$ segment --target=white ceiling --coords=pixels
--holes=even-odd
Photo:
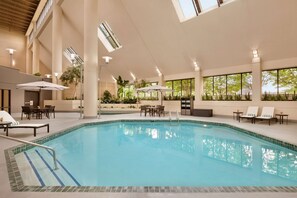
[[[164,75],[171,75],[179,73],[185,73],[194,71],[193,60],[197,61],[203,70],[237,65],[250,64],[252,56],[252,49],[257,48],[263,61],[289,58],[297,56],[297,0],[235,0],[221,7],[208,12],[186,22],[180,23],[171,0],[99,0],[98,6],[99,14],[98,24],[102,21],[107,21],[124,47],[109,54],[102,44],[98,40],[99,57],[106,55],[114,57],[107,67],[103,67],[101,78],[108,81],[112,80],[111,75],[116,77],[120,75],[125,79],[132,80],[130,72],[134,73],[139,79],[157,77],[156,67],[157,65]],[[63,48],[71,46],[83,57],[83,0],[64,0],[61,6],[63,10]],[[51,69],[51,23],[49,23],[39,38],[42,45],[41,61]],[[64,58],[64,66],[71,64]],[[104,65],[104,61],[100,58],[100,65]]]

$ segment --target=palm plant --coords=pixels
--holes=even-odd
[[[74,89],[73,98],[77,98],[77,94],[76,90],[77,86],[79,83],[81,78],[81,74],[80,69],[81,65],[79,65],[75,67],[68,67],[66,71],[61,75],[60,79],[62,82],[64,86],[70,86],[68,85],[72,84],[74,85]]]
[[[118,90],[118,97],[122,99],[123,97],[124,99],[124,90],[125,86],[129,84],[129,80],[123,80],[121,76],[120,76],[117,78],[116,79],[118,87],[119,85]]]

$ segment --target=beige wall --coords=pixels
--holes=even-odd
[[[106,82],[101,82],[98,87],[99,91],[99,95],[98,98],[104,97],[103,96],[103,94],[105,90],[108,90],[111,94],[112,95],[116,95],[115,84],[116,83]],[[74,96],[74,92],[75,86],[73,85],[68,85],[69,89],[64,90],[63,93],[63,99],[69,98],[73,98]],[[80,84],[78,84],[76,88],[76,95],[79,100],[80,97]]]
[[[2,66],[0,66],[0,89],[7,89],[11,90],[11,104],[12,110],[11,108],[12,113],[21,112],[21,106],[23,106],[25,101],[24,100],[24,90],[20,89],[16,89],[17,84],[29,82],[38,80],[41,79],[37,77],[32,75],[29,75],[19,72],[19,70],[8,67]]]
[[[15,68],[18,68],[20,71],[25,72],[26,60],[26,40],[25,35],[21,34],[22,33],[11,32],[3,30],[0,29],[0,65],[6,66],[10,67],[10,57],[9,52],[5,49],[10,48],[11,48],[16,50],[13,55],[13,59],[15,60]]]

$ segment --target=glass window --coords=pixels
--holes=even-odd
[[[194,5],[192,0],[179,0],[179,4],[182,11],[185,19],[188,19],[193,17],[196,16],[196,13]]]
[[[243,73],[242,76],[242,95],[251,94],[252,94],[252,73]]]
[[[219,97],[225,95],[226,95],[226,76],[215,76],[214,79],[214,95],[219,96]]]
[[[203,80],[203,84],[204,94],[211,95],[213,95],[213,77],[204,77]]]
[[[277,93],[277,70],[273,70],[271,71],[263,71],[262,74],[262,93],[278,94]]]
[[[170,89],[173,89],[172,82],[173,81],[166,81],[165,86]],[[172,92],[165,92],[165,96],[167,97],[171,96],[169,97],[172,97]]]
[[[177,97],[180,96],[181,96],[181,80],[177,80],[173,81],[173,87],[174,91],[173,92],[173,96]]]
[[[289,69],[285,69],[279,70],[279,81],[278,79],[279,85],[279,93],[284,94],[293,94],[297,92],[297,68],[291,68]]]
[[[218,7],[218,3],[217,0],[199,0],[202,12],[203,11],[208,10],[215,7]]]
[[[104,22],[99,25],[97,33],[98,35],[98,37],[108,51],[111,52],[122,47],[122,46],[119,42],[115,35],[110,27],[107,22]]]
[[[182,80],[182,97],[184,97],[189,98],[191,95],[191,79],[184,79],[186,80]]]
[[[195,80],[194,77],[191,81],[191,96],[195,96]]]
[[[227,95],[241,95],[241,74],[231,74],[233,75],[228,75],[227,78]]]

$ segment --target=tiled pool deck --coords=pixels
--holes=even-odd
[[[47,192],[73,192],[71,193],[79,192],[78,194],[84,195],[84,192],[94,192],[109,193],[109,197],[118,197],[118,193],[127,197],[143,197],[141,196],[136,196],[144,193],[150,195],[160,195],[158,194],[167,195],[172,194],[178,197],[185,194],[189,196],[198,193],[214,195],[212,193],[225,195],[231,193],[235,194],[240,193],[251,195],[254,193],[261,193],[261,195],[268,193],[275,193],[280,195],[283,193],[288,193],[297,196],[297,187],[158,187],[154,186],[136,187],[105,187],[83,186],[84,187],[68,186],[64,187],[58,186],[24,186],[17,164],[14,158],[15,154],[23,151],[29,148],[28,146],[19,145],[11,148],[5,148],[5,156],[7,164],[7,168],[11,189],[4,189],[9,190],[16,192],[43,192],[46,197]],[[251,134],[251,135],[256,136],[297,151],[296,142],[291,141],[293,137],[287,140],[275,137],[267,137],[267,134],[263,134],[251,132],[252,129],[262,130],[267,132],[276,130],[280,133],[284,133],[282,129],[286,128],[290,132],[296,131],[297,127],[297,123],[291,123],[288,125],[284,125],[274,124],[268,127],[265,123],[256,124],[256,125],[249,123],[238,123],[230,118],[200,118],[187,116],[181,119],[193,120],[193,122],[201,122],[199,120],[206,122],[215,122],[229,127],[238,129],[238,126],[242,132]],[[37,142],[43,142],[61,135],[65,130],[67,133],[69,128],[76,128],[84,125],[88,122],[94,123],[99,120],[81,120],[77,121],[77,117],[73,116],[73,117],[60,119],[60,118],[48,120],[43,119],[42,122],[50,122],[51,126],[51,133],[48,137],[45,132],[39,132],[38,136],[42,134],[44,136],[35,140]],[[140,114],[124,115],[103,116],[99,121],[109,122],[112,120],[120,120],[124,117],[129,120],[152,119],[148,117],[139,117]],[[69,125],[65,124],[59,127],[58,124],[63,121],[69,121]],[[28,132],[28,137],[32,136],[32,132]],[[294,136],[294,140],[296,140],[296,134],[290,134]],[[158,121],[159,118],[154,118],[154,121]],[[10,136],[15,137],[13,132]],[[162,119],[168,120],[168,118],[160,118]],[[3,189],[0,187],[0,193]],[[72,123],[76,120],[76,124]],[[14,134],[18,134],[17,130]],[[91,195],[85,195],[89,197]],[[0,140],[1,142],[5,140]]]

